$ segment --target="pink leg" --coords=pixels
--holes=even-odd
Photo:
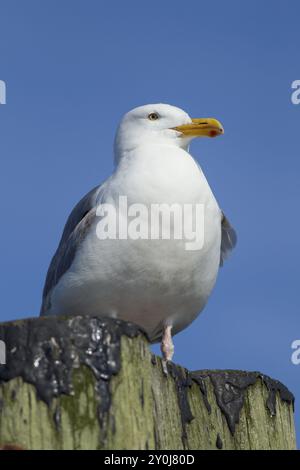
[[[172,339],[171,330],[172,332],[172,327],[171,325],[167,325],[164,329],[163,334],[161,345],[161,350],[163,358],[162,365],[163,363],[163,369],[166,374],[167,374],[167,362],[171,361],[174,353],[174,345]]]

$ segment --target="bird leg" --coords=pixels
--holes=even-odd
[[[172,331],[172,325],[168,325],[164,327],[162,339],[161,344],[161,350],[163,358],[162,362],[163,370],[166,375],[168,374],[167,367],[167,363],[172,360],[172,359],[174,352],[174,344],[173,344],[171,331]]]

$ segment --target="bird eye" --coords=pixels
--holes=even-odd
[[[148,115],[148,119],[152,121],[159,119],[159,115],[156,113],[151,113]]]

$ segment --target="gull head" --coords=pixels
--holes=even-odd
[[[150,104],[135,108],[124,115],[119,125],[115,139],[115,155],[116,163],[126,153],[144,145],[170,145],[179,147],[187,150],[191,140],[197,137],[215,137],[224,133],[223,127],[219,121],[213,118],[191,118],[186,112],[179,108],[166,104]]]

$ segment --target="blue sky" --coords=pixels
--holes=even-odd
[[[299,78],[300,5],[297,0],[286,2],[275,0],[243,2],[236,0],[205,2],[201,0],[185,2],[175,0],[153,1],[52,0],[38,1],[0,0],[0,79],[7,83],[7,104],[0,107],[0,141],[1,169],[0,178],[1,232],[1,321],[37,315],[46,271],[69,211],[82,195],[112,172],[112,144],[116,126],[123,113],[137,105],[155,102],[165,102],[181,107],[194,117],[215,116],[225,125],[225,136],[216,140],[205,139],[194,142],[191,151],[200,163],[222,207],[238,232],[239,242],[234,254],[221,271],[216,287],[205,311],[192,325],[175,338],[176,361],[191,369],[220,368],[259,370],[284,382],[300,400],[300,367],[291,363],[291,343],[300,336],[299,263],[299,195],[299,135],[300,107],[291,104],[291,83]],[[300,413],[296,403],[297,427],[300,435]]]

